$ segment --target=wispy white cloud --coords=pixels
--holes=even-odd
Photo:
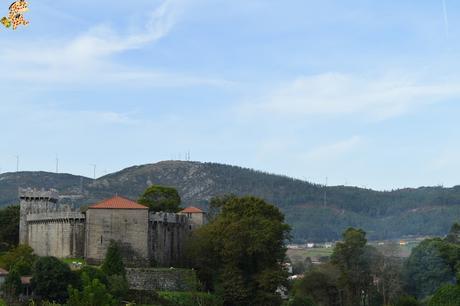
[[[449,36],[449,23],[447,7],[446,0],[442,0],[443,10],[444,23],[445,27],[446,38],[450,37]]]
[[[256,102],[243,104],[241,111],[245,113],[267,113],[276,115],[297,116],[320,115],[340,115],[359,114],[366,115],[375,120],[381,120],[400,115],[405,113],[414,107],[460,96],[460,87],[457,82],[441,83],[425,83],[405,77],[395,76],[372,79],[347,74],[333,73],[327,73],[308,77],[300,77],[283,85],[262,97],[256,98]]]
[[[115,31],[111,25],[97,25],[69,40],[63,41],[29,41],[7,45],[0,49],[0,65],[11,73],[7,75],[0,76],[9,80],[24,81],[39,84],[47,83],[52,84],[58,83],[73,84],[78,83],[95,84],[131,81],[147,82],[149,86],[208,85],[226,85],[227,82],[210,78],[190,76],[180,74],[164,72],[142,67],[128,66],[120,64],[116,56],[132,50],[139,49],[157,42],[170,33],[179,21],[186,2],[179,0],[166,0],[151,13],[142,29],[125,34]]]
[[[334,143],[327,144],[313,148],[304,155],[304,158],[308,160],[318,161],[319,160],[330,160],[338,158],[352,151],[362,143],[362,138],[359,136],[353,136],[350,138],[338,141]]]

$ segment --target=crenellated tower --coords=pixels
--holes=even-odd
[[[27,215],[31,214],[44,213],[52,212],[57,210],[57,204],[59,196],[58,192],[53,189],[45,191],[46,190],[38,190],[29,188],[25,189],[19,189],[20,207],[20,219],[19,240],[20,244],[28,244],[28,234]]]

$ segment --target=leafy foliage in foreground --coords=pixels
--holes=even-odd
[[[62,303],[66,301],[68,297],[68,293],[67,289],[71,284],[74,288],[79,286],[79,280],[76,276],[70,269],[68,265],[53,257],[40,257],[35,264],[32,273],[31,285],[33,290],[37,296],[48,300]]]
[[[10,206],[0,209],[0,251],[7,250],[18,245],[19,239],[19,206]]]
[[[206,306],[222,306],[223,304],[222,300],[218,297],[214,295],[208,293],[200,292],[167,292],[163,291],[158,293],[160,297],[164,299],[169,302],[175,306],[193,306],[197,305]]]
[[[196,231],[193,236],[189,248],[189,253],[193,261],[192,265],[198,269],[198,274],[206,289],[213,290],[224,300],[225,305],[281,305],[280,297],[274,291],[285,282],[287,275],[282,265],[285,258],[285,248],[284,243],[289,237],[289,226],[284,223],[284,216],[277,208],[260,199],[252,197],[229,197],[226,202],[221,205],[221,212],[212,222]]]

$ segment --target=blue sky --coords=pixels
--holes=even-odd
[[[73,1],[30,0],[29,27],[13,30],[0,29],[0,172],[16,171],[16,155],[20,155],[20,170],[54,171],[56,155],[60,158],[60,172],[92,176],[92,164],[96,164],[98,176],[133,165],[182,158],[190,150],[192,160],[228,163],[291,176],[319,183],[343,184],[380,189],[437,185],[450,186],[460,184],[460,103],[460,43],[460,4],[451,0],[395,1],[221,0]],[[2,1],[4,15],[10,2]]]

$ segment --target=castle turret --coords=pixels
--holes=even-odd
[[[20,205],[20,219],[19,240],[20,244],[28,244],[28,236],[27,215],[33,213],[39,213],[52,211],[56,210],[59,194],[56,190],[52,189],[48,191],[32,189],[28,188],[29,189],[19,189]]]

